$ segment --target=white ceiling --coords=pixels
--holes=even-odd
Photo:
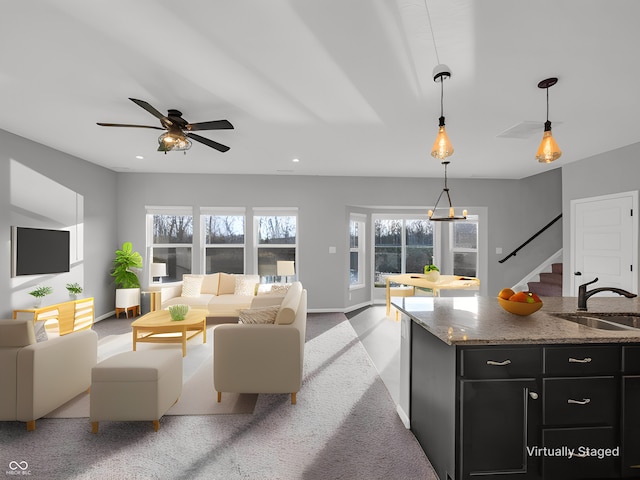
[[[94,0],[3,0],[0,18],[0,128],[116,171],[432,177],[442,175],[442,166],[430,154],[440,113],[440,84],[433,81],[432,70],[439,62],[451,66],[452,78],[444,82],[444,109],[448,134],[455,148],[448,171],[451,177],[521,178],[640,141],[637,119],[640,103],[639,86],[640,2],[633,0],[428,0],[435,46],[424,0]],[[232,148],[224,154],[196,142],[186,154],[156,152],[159,130],[99,127],[96,122],[159,125],[159,121],[127,98],[144,99],[163,113],[174,107],[191,123],[228,118],[236,129],[199,133]],[[534,160],[546,114],[545,91],[536,87],[539,81],[555,75],[560,81],[548,91],[553,134],[564,153],[561,159],[547,166]],[[500,133],[522,122],[540,123],[527,138],[498,138]]]

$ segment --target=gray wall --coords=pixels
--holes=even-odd
[[[96,297],[96,317],[113,312],[114,286],[109,274],[114,250],[124,241],[130,241],[147,258],[145,235],[145,206],[191,206],[197,217],[200,207],[245,206],[249,215],[252,207],[297,207],[299,214],[299,255],[297,268],[300,280],[308,287],[310,308],[316,310],[342,310],[365,304],[371,300],[370,285],[349,295],[348,270],[348,225],[350,212],[373,213],[426,209],[431,207],[442,188],[442,179],[353,177],[156,174],[117,173],[0,130],[0,154],[3,183],[1,223],[5,232],[5,253],[0,259],[6,287],[1,290],[5,318],[15,309],[29,307],[33,300],[27,293],[32,286],[40,283],[52,285],[55,292],[46,302],[66,300],[65,283],[78,280],[84,286],[86,295]],[[487,256],[487,267],[481,277],[484,293],[493,296],[503,287],[514,284],[561,247],[562,229],[559,225],[538,238],[535,243],[504,264],[499,265],[495,247],[502,247],[505,255],[560,212],[562,203],[562,171],[557,168],[522,180],[450,179],[450,187],[455,207],[466,207],[470,213],[484,212],[487,234],[480,246]],[[51,185],[61,186],[79,195],[83,201],[82,224],[84,231],[84,259],[74,265],[70,274],[15,278],[10,277],[10,228],[16,221],[28,218],[31,226],[49,227],[52,221],[35,212],[25,212],[12,204],[11,191],[33,186],[11,185],[11,162],[15,162],[52,181]],[[33,194],[51,200],[58,189],[45,186]],[[336,247],[336,254],[328,253],[331,246]],[[254,271],[250,257],[248,271]],[[181,156],[178,161],[188,161],[188,157]],[[140,278],[146,283],[146,271]]]
[[[33,287],[40,284],[52,286],[54,291],[43,304],[67,301],[66,283],[78,281],[84,288],[86,296],[95,296],[97,317],[113,310],[114,289],[109,272],[116,244],[116,173],[4,131],[0,130],[0,174],[3,184],[1,199],[0,227],[4,233],[3,253],[0,257],[1,280],[4,288],[0,288],[0,298],[3,318],[11,318],[12,309],[29,308],[33,305],[33,299],[28,293]],[[12,225],[42,228],[64,228],[69,218],[76,218],[81,235],[83,255],[81,260],[73,262],[69,273],[54,275],[36,275],[11,278],[11,252],[10,229]],[[79,200],[80,209],[75,213],[69,199],[73,195]],[[24,198],[30,201],[15,201]]]
[[[348,224],[350,211],[363,213],[376,212],[383,207],[385,212],[420,207],[423,212],[432,205],[442,188],[442,179],[349,177],[158,174],[139,174],[123,173],[118,175],[118,243],[129,239],[145,258],[145,206],[192,206],[195,216],[199,215],[199,207],[245,207],[249,216],[253,207],[297,207],[299,211],[298,239],[299,251],[297,270],[300,279],[309,291],[309,308],[316,310],[342,310],[370,301],[370,287],[353,292],[349,301],[348,266]],[[487,239],[480,247],[487,251],[488,267],[481,277],[486,293],[492,296],[505,286],[513,285],[548,257],[561,248],[561,227],[559,223],[536,240],[535,244],[502,265],[497,262],[503,255],[495,255],[496,247],[502,247],[505,254],[512,250],[561,212],[561,169],[555,169],[521,180],[449,179],[449,185],[455,206],[468,208],[470,215],[481,206],[487,211]],[[331,246],[336,246],[336,254],[328,253]],[[251,263],[247,271],[253,272]]]
[[[566,267],[565,272],[569,268],[572,249],[570,237],[570,205],[572,200],[631,191],[636,191],[640,189],[640,142],[628,146],[591,157],[577,162],[571,163],[563,167],[563,180],[562,184],[563,198],[563,210],[568,213],[563,216],[564,224],[563,242],[565,247],[563,251],[563,262]],[[568,292],[570,288],[570,276],[565,273],[563,283],[564,292]],[[640,216],[636,214],[636,220]]]

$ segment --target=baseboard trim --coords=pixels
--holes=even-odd
[[[399,416],[405,427],[405,428],[410,429],[410,420],[408,416],[401,407],[399,404],[396,409]]]

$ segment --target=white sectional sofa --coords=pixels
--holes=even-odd
[[[247,275],[219,273],[205,275],[185,274],[182,281],[161,288],[162,309],[165,309],[172,305],[181,304],[186,304],[193,308],[205,308],[209,310],[209,316],[232,317],[237,317],[240,310],[252,307],[276,305],[282,301],[284,294],[270,293],[265,285],[260,285],[260,275]]]

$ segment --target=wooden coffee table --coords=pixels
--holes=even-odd
[[[132,323],[133,345],[133,351],[136,351],[136,344],[139,342],[158,343],[181,343],[183,357],[186,356],[186,341],[202,332],[203,338],[203,344],[206,344],[206,316],[209,310],[201,309],[190,309],[184,320],[178,321],[171,320],[169,310],[162,310],[154,311],[144,315]]]

